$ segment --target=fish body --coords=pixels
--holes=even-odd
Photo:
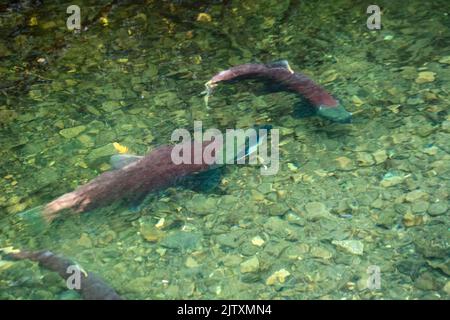
[[[189,164],[176,164],[172,161],[171,157],[174,146],[160,146],[144,157],[136,157],[131,161],[122,163],[123,167],[103,173],[86,184],[79,187],[74,191],[67,193],[47,204],[43,209],[43,213],[47,221],[51,221],[56,217],[58,212],[64,209],[72,209],[76,212],[84,212],[122,198],[138,199],[147,193],[162,189],[174,184],[177,180],[190,174],[203,171],[208,169],[209,165],[203,162],[198,164],[193,163]],[[194,148],[194,144],[189,141],[190,147]]]
[[[221,82],[228,81],[243,77],[264,78],[283,85],[290,90],[298,93],[305,97],[315,108],[318,115],[336,122],[350,122],[352,114],[345,110],[341,103],[330,94],[322,87],[316,83],[304,74],[293,71],[286,60],[274,62],[267,64],[259,64],[249,63],[236,66],[220,72],[214,76],[205,84],[207,96],[211,94],[213,88]]]
[[[126,197],[137,204],[146,194],[163,189],[175,184],[188,176],[194,175],[208,170],[215,169],[219,166],[229,162],[221,162],[217,161],[213,163],[207,162],[202,156],[199,163],[195,161],[196,141],[189,141],[173,146],[161,146],[153,150],[145,156],[138,156],[125,154],[112,156],[111,161],[114,170],[103,173],[86,184],[79,187],[73,191],[65,194],[52,201],[43,207],[42,212],[45,219],[49,222],[56,218],[59,212],[64,209],[71,209],[77,212],[84,212]],[[257,150],[257,145],[266,140],[267,130],[256,139],[256,144],[236,145],[237,151],[233,157],[240,161]],[[175,147],[190,151],[191,159],[185,163],[175,163],[171,157]],[[221,149],[223,145],[217,141],[212,140],[199,143],[201,154],[214,143],[217,153],[213,152],[213,161],[223,156]],[[225,157],[230,154],[226,152]]]

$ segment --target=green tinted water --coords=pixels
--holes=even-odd
[[[0,191],[0,247],[48,249],[78,261],[85,269],[99,274],[127,299],[330,299],[449,299],[449,276],[450,82],[450,28],[448,1],[412,1],[381,2],[383,30],[369,31],[366,26],[368,1],[266,1],[213,1],[200,7],[188,1],[127,3],[103,10],[106,19],[97,20],[107,1],[96,6],[80,5],[82,22],[90,21],[88,29],[76,34],[66,29],[66,4],[15,8],[0,6],[1,37],[0,46]],[[20,213],[44,204],[109,170],[109,156],[116,153],[112,143],[117,142],[142,155],[158,145],[168,143],[173,130],[181,127],[192,128],[193,120],[202,120],[204,128],[247,128],[259,124],[271,124],[280,130],[280,171],[275,176],[261,176],[258,166],[228,166],[213,191],[172,188],[150,196],[136,213],[125,204],[118,203],[80,215],[66,215],[45,229],[37,217],[24,220]],[[201,90],[212,75],[231,66],[251,61],[264,62],[286,58],[294,70],[303,72],[325,86],[354,116],[353,124],[333,124],[314,117],[302,117],[301,99],[294,94],[274,90],[254,80],[219,87],[205,109]],[[78,298],[56,274],[39,268],[35,263],[0,260],[0,299],[57,299]],[[380,270],[381,289],[366,288],[374,266]],[[208,12],[209,17],[197,20],[198,14]]]

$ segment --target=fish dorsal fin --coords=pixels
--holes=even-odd
[[[274,61],[266,64],[267,67],[272,68],[283,68],[289,70],[292,74],[293,72],[293,71],[290,66],[287,60],[277,60],[279,61]]]
[[[110,162],[111,166],[115,169],[120,169],[130,164],[143,158],[142,156],[138,156],[129,154],[117,154],[112,156],[111,157]]]

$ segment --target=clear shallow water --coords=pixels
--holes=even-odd
[[[1,7],[0,74],[0,133],[2,144],[0,162],[0,247],[48,249],[78,261],[85,269],[98,273],[125,298],[134,299],[314,299],[426,299],[449,299],[449,138],[450,26],[447,1],[383,3],[382,31],[367,31],[367,2],[346,1],[314,3],[246,1],[197,5],[185,1],[112,6],[102,23],[94,19],[103,6],[81,6],[83,21],[93,21],[87,30],[75,35],[65,28],[66,4],[12,9]],[[280,170],[276,176],[261,177],[259,168],[248,166],[226,167],[215,190],[194,190],[178,187],[150,195],[138,213],[130,211],[128,205],[117,203],[80,215],[66,215],[43,231],[20,220],[17,213],[43,204],[109,170],[109,155],[115,153],[112,143],[117,142],[142,155],[158,145],[168,143],[173,130],[181,127],[192,128],[194,120],[203,120],[203,127],[242,128],[268,123],[281,130]],[[286,58],[294,70],[303,72],[326,87],[354,116],[353,124],[333,124],[314,117],[302,117],[301,98],[252,80],[221,86],[210,100],[210,109],[206,109],[201,94],[205,82],[220,70],[249,61],[264,62]],[[0,259],[0,299],[54,299],[77,298],[56,275],[26,261],[12,263]],[[381,289],[369,291],[366,287],[369,266],[380,267]],[[196,21],[199,13],[208,12],[212,21]],[[162,230],[153,227],[164,218]],[[362,255],[354,250],[363,245]]]

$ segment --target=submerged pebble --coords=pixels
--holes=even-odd
[[[310,253],[313,257],[318,258],[320,258],[326,260],[331,259],[333,256],[332,252],[324,248],[320,247],[313,247],[310,249]]]
[[[439,288],[439,285],[435,279],[430,272],[425,272],[420,275],[419,276],[414,282],[415,287],[422,290],[435,290]]]
[[[358,165],[363,167],[368,166],[372,166],[375,162],[371,154],[370,154],[366,152],[359,152],[357,155],[357,161]]]
[[[307,219],[310,220],[314,221],[322,218],[326,218],[330,216],[330,214],[325,204],[318,202],[310,202],[305,205],[305,209],[307,214]]]
[[[83,233],[78,240],[77,243],[79,245],[86,248],[91,248],[92,246],[92,241],[88,235],[89,234]]]
[[[267,278],[266,283],[266,285],[270,285],[281,284],[285,282],[287,277],[291,276],[290,272],[283,268],[275,272]]]
[[[419,225],[423,223],[423,216],[419,215],[414,215],[413,213],[409,212],[407,212],[403,217],[403,224],[407,227],[411,227]]]
[[[162,239],[160,242],[161,245],[168,248],[182,250],[191,250],[196,248],[200,244],[201,236],[198,234],[189,232],[179,231],[174,231]]]
[[[440,63],[446,64],[450,64],[450,56],[447,56],[443,57],[440,59],[439,60]]]
[[[188,256],[185,263],[186,267],[191,268],[195,268],[199,266],[198,262],[192,257]]]
[[[0,272],[4,271],[10,268],[15,264],[13,263],[15,262],[9,261],[0,260]]]
[[[372,154],[373,157],[376,163],[377,164],[378,164],[382,163],[386,161],[388,157],[386,150],[378,150]]]
[[[109,143],[105,145],[92,150],[87,156],[87,160],[91,162],[94,162],[103,158],[109,157],[117,153],[116,149],[114,148],[113,143]]]
[[[429,206],[428,211],[429,215],[434,216],[436,216],[444,214],[448,209],[448,204],[443,201],[438,201],[440,202],[433,203]]]
[[[387,173],[383,178],[380,183],[381,186],[386,188],[390,187],[395,186],[402,183],[405,179],[405,177],[400,175],[390,174],[392,173]]]
[[[144,239],[150,242],[157,242],[161,240],[164,237],[165,233],[156,227],[156,226],[148,224],[142,224],[140,227],[140,233]]]
[[[260,247],[266,242],[259,236],[255,236],[251,241],[253,245]]]
[[[444,292],[448,295],[450,296],[450,281],[447,281],[443,288]],[[450,58],[449,60],[449,65],[450,63]]]
[[[333,239],[332,244],[336,245],[337,247],[343,249],[348,252],[352,254],[358,255],[362,255],[364,250],[364,244],[359,240],[334,240]]]
[[[256,272],[259,270],[260,264],[259,259],[255,256],[245,261],[240,264],[240,269],[241,273],[247,273]]]
[[[435,78],[436,73],[428,71],[423,71],[418,74],[418,76],[415,81],[416,83],[421,84],[425,83],[432,82],[436,79]]]
[[[344,156],[342,156],[335,159],[338,165],[338,168],[345,171],[354,169],[353,161],[349,158]]]
[[[200,194],[196,195],[194,195],[191,200],[187,201],[186,206],[187,209],[192,212],[199,215],[205,215],[210,214],[216,211],[217,209],[217,199],[212,197],[208,197],[204,195]]]
[[[73,138],[77,136],[82,132],[86,130],[86,127],[82,125],[80,126],[69,128],[63,129],[59,132],[64,138],[69,139]]]
[[[412,203],[413,202],[423,199],[427,199],[429,194],[421,190],[415,190],[406,194],[405,199],[407,201]]]

